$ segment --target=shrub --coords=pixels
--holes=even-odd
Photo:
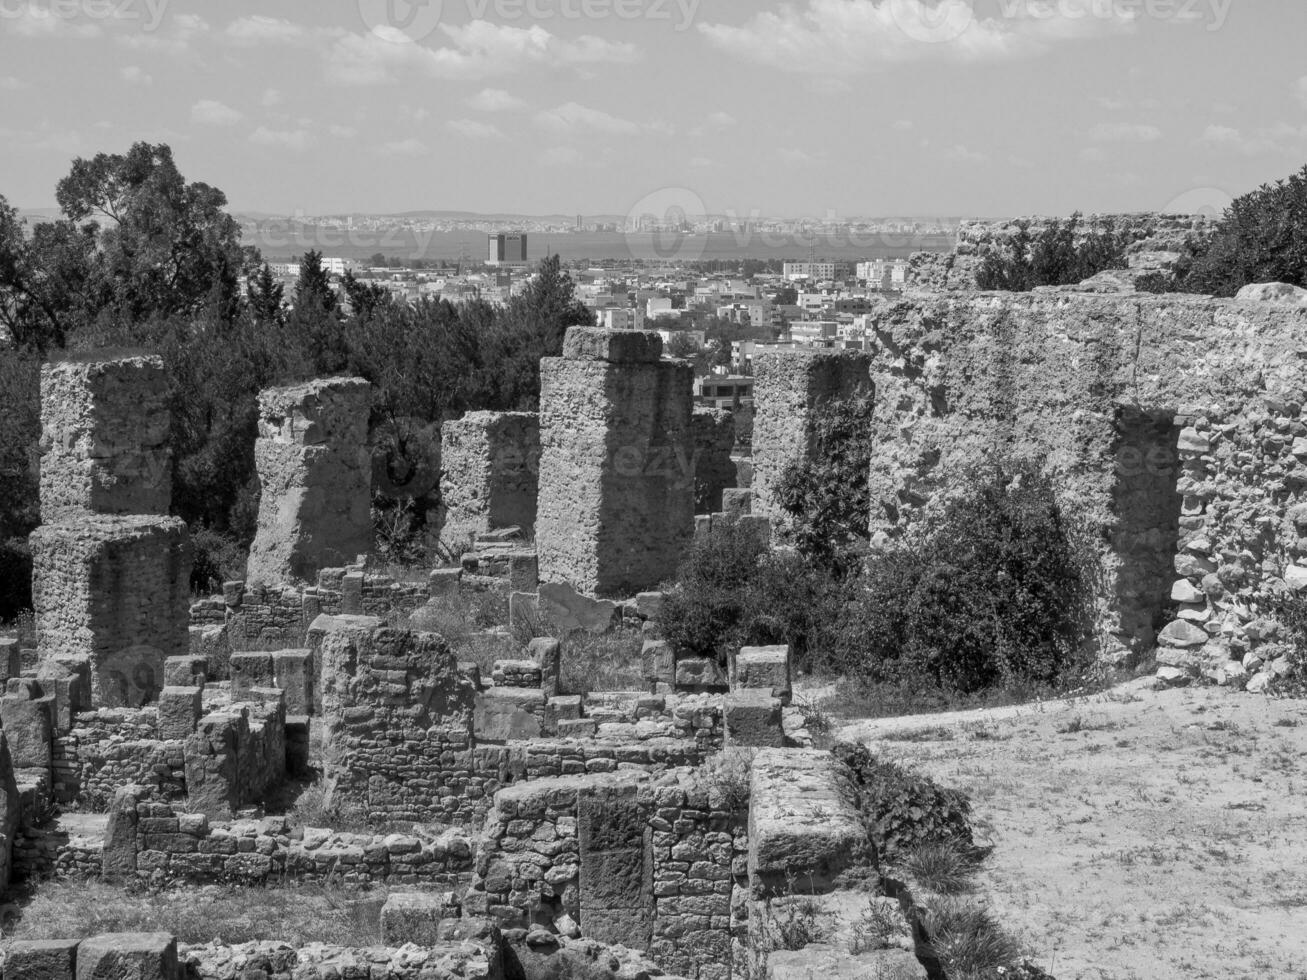
[[[1290,670],[1288,674],[1278,678],[1275,683],[1276,692],[1299,697],[1307,693],[1307,596],[1287,587],[1264,597],[1263,604],[1269,616],[1281,625],[1281,638],[1286,646]]]
[[[190,582],[191,593],[207,596],[221,592],[223,583],[244,578],[247,553],[233,537],[201,526],[192,527],[193,564]]]
[[[927,911],[924,924],[932,946],[946,975],[952,980],[986,980],[1020,968],[1021,947],[995,920],[988,910],[972,901],[950,899]]]
[[[1056,218],[1036,236],[1031,234],[1029,221],[1018,222],[1016,233],[1004,243],[993,248],[984,257],[977,271],[977,284],[980,289],[1025,292],[1040,286],[1075,285],[1104,271],[1127,268],[1126,249],[1130,242],[1128,234],[1118,231],[1112,218],[1095,219],[1083,230],[1083,215],[1079,211],[1065,221]]]
[[[974,842],[970,825],[970,802],[962,791],[943,788],[927,777],[914,774],[891,762],[878,759],[865,746],[841,744],[832,751],[851,770],[859,807],[878,852],[884,859],[905,860],[925,846],[946,845],[960,851],[970,848]]]
[[[948,503],[940,514],[916,527],[902,544],[868,563],[863,595],[842,627],[843,647],[837,652],[845,669],[877,681],[914,682],[926,679],[946,690],[970,693],[1001,686],[1052,685],[1089,664],[1092,652],[1085,641],[1092,629],[1093,599],[1086,551],[1077,544],[1078,535],[1057,504],[1050,481],[1029,471],[997,465],[961,481],[968,489]]]

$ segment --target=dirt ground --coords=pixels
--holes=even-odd
[[[978,843],[994,845],[977,885],[1005,924],[1028,946],[1033,960],[1062,980],[1307,978],[1307,704],[1213,689],[1155,692],[1142,680],[1090,698],[987,711],[852,723],[838,733],[972,795]]]

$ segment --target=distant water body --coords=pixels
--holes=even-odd
[[[819,260],[850,262],[878,259],[905,258],[917,251],[950,251],[955,245],[954,235],[909,235],[911,234],[728,232],[679,237],[671,234],[595,232],[559,234],[529,233],[529,258],[534,261],[554,253],[566,260],[642,260],[676,262],[749,259],[805,261],[813,252]],[[292,225],[286,222],[270,221],[243,228],[244,243],[258,246],[266,259],[293,260],[312,248],[327,255],[366,261],[378,252],[388,259],[454,261],[466,256],[475,262],[486,258],[486,235],[475,232],[438,232],[388,231]]]

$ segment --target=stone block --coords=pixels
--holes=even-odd
[[[454,894],[449,892],[426,892],[422,893],[398,893],[389,895],[381,911],[382,943],[390,947],[399,947],[410,943],[420,947],[434,947],[442,941],[441,924],[443,920],[459,918],[459,906]]]
[[[538,596],[538,615],[541,622],[562,635],[578,630],[596,634],[608,633],[620,623],[620,607],[611,600],[595,599],[579,594],[571,585],[564,583],[545,583],[540,585]]]
[[[570,327],[566,333],[563,354],[565,360],[577,360],[600,361],[617,364],[657,363],[663,355],[663,343],[660,335],[653,332],[618,330],[584,327]]]
[[[543,691],[520,688],[492,688],[475,695],[474,732],[478,741],[497,743],[535,738],[541,736],[543,716],[546,699]]]
[[[723,708],[726,747],[741,747],[778,748],[784,746],[784,733],[782,719],[782,704],[779,699],[772,696],[769,690],[747,689],[732,692],[726,696]]]
[[[188,647],[190,654],[205,659],[207,678],[216,681],[229,680],[229,661],[231,650],[228,627],[224,625],[196,626],[189,627],[188,635],[189,639]]]
[[[449,542],[471,541],[499,549],[534,533],[537,511],[540,434],[539,415],[529,413],[472,412],[457,420],[446,422],[441,429],[442,454],[441,493],[445,516],[442,535]],[[513,585],[517,591],[534,591],[534,584],[524,581]]]
[[[256,688],[265,688],[275,686],[275,678],[272,653],[267,652],[234,652],[230,659],[231,685],[231,698],[233,702],[252,700],[252,691]]]
[[[141,516],[104,517],[91,515],[72,523],[41,526],[29,536],[33,558],[33,593],[42,660],[70,655],[86,657],[91,666],[92,699],[98,707],[138,707],[153,700],[162,686],[164,661],[189,649],[191,546],[187,526],[177,518]]]
[[[211,714],[202,717],[194,732],[186,741],[184,747],[184,761],[189,812],[202,813],[214,820],[230,820],[243,804],[239,773],[241,748],[249,739],[249,724],[245,714]]]
[[[65,733],[72,728],[77,715],[92,708],[91,679],[91,666],[88,658],[80,655],[66,655],[47,658],[38,669],[37,678],[43,694],[53,696],[55,700],[53,724],[56,733]]]
[[[203,688],[207,680],[208,661],[206,656],[191,652],[185,655],[166,658],[164,665],[164,687],[196,687]]]
[[[649,684],[674,684],[676,679],[676,666],[674,650],[669,642],[662,640],[646,639],[643,644],[641,657],[642,667],[642,676]]]
[[[682,658],[677,661],[675,671],[675,684],[678,689],[687,689],[692,691],[721,690],[728,688],[728,679],[725,671],[715,659],[705,658]]]
[[[6,735],[13,766],[17,769],[42,769],[48,772],[51,768],[54,732],[55,698],[49,695],[31,700],[20,696],[6,695],[0,699],[0,724]]]
[[[584,718],[576,719],[560,719],[557,723],[557,734],[559,738],[570,739],[594,738],[597,732],[597,723],[592,719]]]
[[[458,595],[463,572],[461,568],[444,568],[431,571],[428,578],[429,588],[429,594],[432,599],[440,599]]]
[[[510,590],[516,593],[531,593],[536,591],[539,585],[538,562],[538,555],[534,552],[514,552],[508,555],[509,568]]]
[[[116,790],[110,803],[101,858],[102,876],[108,882],[124,883],[134,879],[137,871],[137,832],[139,817],[137,807],[138,802],[146,793],[144,787],[129,785]]]
[[[82,942],[77,951],[76,980],[181,980],[175,939],[167,933],[119,933],[93,937]]]
[[[272,654],[274,685],[283,691],[287,713],[293,715],[313,714],[314,662],[312,651],[307,649],[276,651]]]
[[[75,980],[77,940],[29,941],[13,941],[9,946],[4,961],[4,974],[24,980]]]
[[[583,704],[583,698],[578,695],[571,696],[551,696],[543,708],[542,723],[543,734],[550,736],[559,735],[562,723],[580,720],[582,716]]]
[[[158,708],[158,730],[161,739],[184,741],[192,735],[203,712],[202,705],[202,689],[198,687],[173,686],[164,688],[159,697]]]
[[[541,690],[551,698],[559,694],[560,688],[562,645],[558,639],[539,637],[532,640],[528,646],[528,655],[541,669]]]
[[[789,879],[802,880],[805,892],[819,894],[833,890],[844,872],[874,865],[874,850],[858,811],[843,789],[848,777],[836,759],[828,751],[767,748],[754,757],[750,781],[748,876],[754,898],[785,893]]]
[[[789,645],[779,646],[742,648],[735,659],[735,676],[731,687],[737,689],[763,689],[786,705],[791,704],[792,694],[791,667],[793,651]]]
[[[363,603],[363,592],[365,581],[364,573],[360,571],[354,571],[346,574],[343,578],[341,584],[341,614],[358,616],[364,614]]]
[[[0,638],[0,685],[6,684],[9,679],[21,675],[21,653],[18,638]]]

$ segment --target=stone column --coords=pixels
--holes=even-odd
[[[251,584],[313,584],[320,568],[344,566],[371,549],[371,468],[367,442],[372,393],[369,383],[359,378],[332,378],[292,387],[269,389],[260,395],[259,437],[254,448],[261,492],[257,532],[248,561],[246,581]]]
[[[493,531],[519,527],[527,538],[534,534],[536,521],[540,446],[539,416],[531,413],[476,412],[442,426],[442,464],[441,495],[446,511],[442,537],[448,542],[464,540]]]
[[[536,530],[541,583],[568,583],[582,594],[626,598],[655,587],[672,576],[693,536],[694,500],[693,441],[691,426],[693,371],[686,363],[662,360],[662,341],[655,333],[578,328],[568,330],[563,357],[542,361],[540,495]]]
[[[872,393],[870,354],[850,351],[801,350],[761,354],[755,361],[755,415],[753,437],[753,514],[775,518],[782,514],[775,495],[789,464],[809,460],[814,452],[811,423],[823,405],[834,399]]]

